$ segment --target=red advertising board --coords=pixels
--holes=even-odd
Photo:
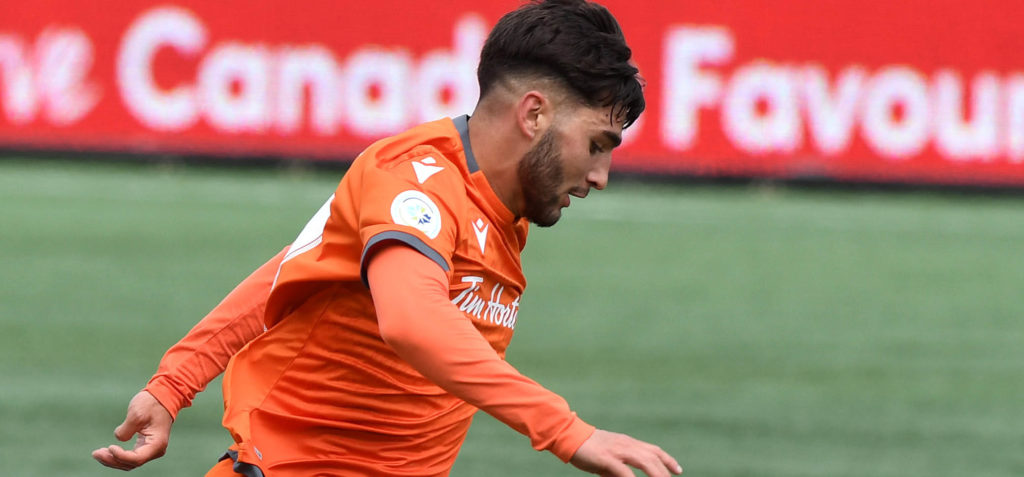
[[[428,120],[471,112],[476,100],[475,68],[479,50],[491,25],[518,0],[425,2],[402,0],[365,2],[252,0],[89,2],[46,0],[5,0],[0,7],[0,148],[37,148],[303,157],[345,161],[375,139]],[[700,0],[685,1],[609,0],[603,3],[618,17],[647,83],[648,110],[626,136],[615,162],[619,170],[696,174],[964,184],[1024,185],[1024,35],[1018,34],[1018,19],[1024,18],[1024,4],[1008,0],[980,2],[922,0],[886,1]]]

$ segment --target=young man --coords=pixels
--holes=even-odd
[[[583,470],[603,475],[632,476],[631,465],[654,477],[682,472],[675,459],[654,445],[592,427],[577,417],[562,398],[519,373],[503,359],[517,319],[519,300],[525,286],[520,260],[530,222],[546,227],[555,224],[570,200],[606,186],[612,151],[621,141],[621,132],[645,109],[641,86],[618,24],[605,8],[582,0],[550,0],[527,4],[501,18],[484,45],[478,72],[481,96],[474,115],[431,122],[373,144],[356,159],[336,190],[291,245],[251,275],[163,357],[157,374],[130,403],[127,419],[114,433],[122,441],[139,434],[133,451],[113,445],[92,454],[106,466],[129,470],[163,454],[174,415],[223,370],[224,424],[236,442],[207,476],[447,475],[477,409],[482,409],[528,437],[537,450],[546,450]]]

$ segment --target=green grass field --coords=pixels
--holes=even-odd
[[[565,396],[586,421],[660,444],[682,461],[688,476],[849,477],[1021,476],[1024,466],[1024,199],[843,192],[815,192],[757,187],[647,187],[614,183],[611,189],[574,203],[557,228],[534,230],[524,258],[529,282],[509,359],[525,373]],[[92,462],[90,450],[109,444],[129,398],[147,381],[163,352],[254,267],[288,243],[335,186],[339,174],[5,160],[0,169],[0,477],[123,475]],[[524,438],[481,413],[454,468],[454,476],[582,476],[549,454],[534,452]],[[177,421],[168,455],[129,474],[140,476],[203,475],[230,441],[220,424],[219,381]]]

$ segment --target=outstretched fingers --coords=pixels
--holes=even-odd
[[[627,464],[642,471],[646,475],[650,477],[670,477],[670,475],[680,473],[681,469],[674,459],[658,447],[641,441],[634,441],[637,445],[631,452],[623,457],[623,461]]]
[[[659,447],[653,445],[655,453],[665,467],[674,474],[678,475],[682,473],[683,469],[676,459]]]
[[[675,459],[658,446],[635,439],[627,435],[605,431],[599,429],[584,442],[570,461],[574,465],[582,470],[604,476],[627,477],[634,475],[627,465],[640,470],[650,477],[668,477],[682,472],[682,468]]]

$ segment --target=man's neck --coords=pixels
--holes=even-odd
[[[518,161],[526,151],[519,151],[514,142],[509,139],[516,131],[506,130],[508,122],[500,121],[479,109],[469,118],[469,137],[478,166],[492,189],[505,206],[517,217],[521,216],[522,200],[518,172]]]

